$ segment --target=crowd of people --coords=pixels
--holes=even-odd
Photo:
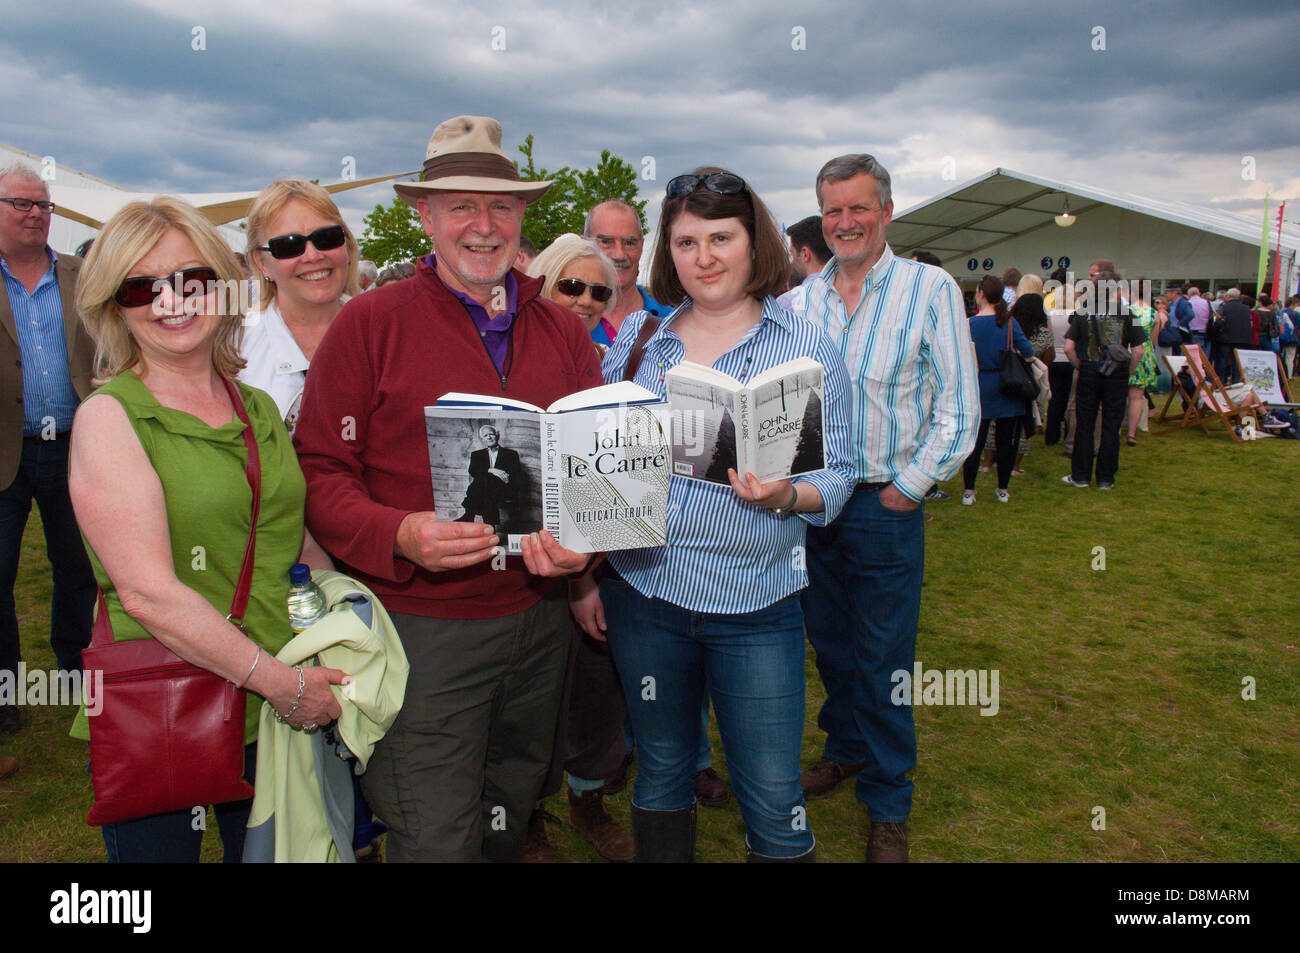
[[[0,608],[0,668],[18,669],[18,636],[12,589],[29,500],[40,504],[55,581],[50,635],[61,670],[80,670],[96,604],[115,641],[154,638],[182,659],[248,691],[243,776],[255,787],[260,702],[294,731],[313,735],[345,715],[351,672],[277,659],[294,636],[284,600],[291,566],[344,570],[384,603],[409,667],[402,704],[355,785],[356,850],[365,850],[380,822],[388,861],[554,860],[540,800],[567,787],[571,823],[610,861],[685,862],[695,858],[696,807],[738,801],[750,862],[815,861],[818,848],[804,805],[850,780],[867,813],[866,861],[905,862],[917,741],[910,706],[892,703],[893,672],[914,668],[924,558],[923,501],[947,497],[938,486],[963,469],[965,505],[975,503],[977,475],[995,465],[1001,503],[1038,427],[1051,445],[1069,437],[1072,486],[1113,487],[1123,426],[1132,444],[1157,373],[1152,345],[1170,325],[1227,345],[1295,347],[1295,315],[1262,307],[1244,322],[1231,292],[1212,320],[1205,299],[1109,300],[1070,313],[1036,275],[983,276],[968,317],[959,285],[926,251],[896,257],[884,238],[893,210],[890,174],[869,154],[830,159],[812,184],[820,212],[780,232],[764,203],[740,174],[706,165],[668,181],[644,287],[637,282],[646,235],[636,208],[614,199],[590,208],[582,230],[536,250],[520,233],[524,211],[551,183],[520,180],[495,120],[461,115],[433,130],[420,179],[394,186],[430,236],[429,255],[382,271],[361,259],[357,241],[326,190],[295,178],[271,183],[250,206],[243,265],[199,212],[173,197],[129,204],[107,222],[83,261],[48,249],[49,194],[38,174],[19,165],[0,171],[0,260],[6,283],[3,345],[23,372],[5,381],[8,481]],[[536,531],[505,559],[499,505],[475,504],[475,520],[442,518],[433,505],[423,409],[448,392],[495,394],[541,406],[585,388],[628,379],[662,396],[666,371],[687,360],[745,379],[801,356],[824,368],[825,469],[769,483],[731,469],[728,486],[672,477],[665,546],[585,556]],[[203,833],[184,807],[102,825],[109,861],[197,861]],[[819,759],[803,767],[806,636],[827,696],[817,719],[827,738]],[[243,856],[250,801],[215,805],[226,859]],[[635,762],[630,833],[609,816],[602,798],[622,790]],[[1039,397],[1009,396],[1000,383],[1011,351]],[[216,292],[250,276],[258,290],[252,311]],[[715,719],[732,790],[712,767],[709,714]],[[1088,275],[1097,290],[1119,277],[1101,260]],[[0,730],[21,728],[17,706],[0,705]],[[84,712],[72,734],[91,737]]]

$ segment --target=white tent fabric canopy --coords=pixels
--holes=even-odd
[[[174,192],[135,192],[113,182],[54,161],[54,157],[38,155],[0,142],[0,168],[18,160],[39,173],[47,180],[56,209],[51,225],[49,243],[58,253],[71,253],[84,239],[93,238],[102,224],[124,205],[132,201],[149,200],[161,194],[172,194],[196,206],[217,226],[220,233],[234,251],[244,251],[246,236],[241,230],[229,224],[245,218],[255,192],[182,193]],[[338,192],[415,174],[398,173],[389,175],[324,185],[327,191]]]
[[[1064,258],[1080,269],[1099,257],[1114,260],[1124,276],[1243,279],[1255,277],[1262,222],[1242,215],[1174,201],[1156,199],[997,168],[895,215],[886,233],[892,249],[905,256],[918,249],[932,251],[955,274],[997,271],[1012,265],[1025,272],[1051,271],[1042,262]],[[1281,245],[1284,270],[1293,278],[1296,249],[1300,247],[1300,228],[1283,224]],[[1076,220],[1068,229],[1058,226],[1053,218],[1062,212],[1066,201]],[[1277,250],[1276,227],[1269,228],[1270,247]],[[975,270],[967,266],[971,259],[979,260]]]
[[[161,194],[171,194],[195,206],[216,226],[245,218],[252,201],[259,192],[172,193],[152,192],[136,192],[74,187],[55,183],[50,186],[51,197],[56,205],[56,214],[92,227],[98,228],[122,207],[133,201],[149,201]],[[347,181],[324,186],[331,194],[413,174],[409,173],[397,173],[367,179]]]

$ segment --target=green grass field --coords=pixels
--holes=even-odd
[[[977,707],[917,707],[919,758],[909,832],[914,861],[1300,861],[1300,617],[1297,494],[1300,442],[1273,439],[1237,445],[1221,432],[1188,431],[1164,436],[1141,434],[1138,448],[1124,447],[1115,491],[1075,490],[1058,482],[1069,462],[1035,438],[1024,476],[1013,479],[1007,506],[994,501],[992,475],[980,475],[978,505],[961,507],[959,476],[945,485],[953,500],[928,506],[926,570],[917,657],[929,669],[997,669],[1001,704],[995,716],[981,716]],[[70,709],[28,708],[22,732],[0,736],[0,753],[17,755],[22,767],[0,783],[0,861],[100,861],[105,855],[99,833],[83,823],[91,801],[85,747],[67,737]],[[32,515],[16,596],[28,667],[52,667],[48,636],[49,580],[38,520]],[[846,785],[827,799],[809,803],[808,812],[823,861],[860,861],[865,845],[866,813]],[[743,860],[744,826],[734,801],[721,810],[700,809],[698,860]],[[814,722],[822,694],[810,650],[805,764],[818,757],[823,739]],[[599,860],[588,844],[566,825],[549,829],[563,860]],[[632,788],[607,802],[614,816],[626,823]],[[567,821],[563,793],[547,806]],[[715,736],[715,765],[725,777],[725,764]],[[1244,680],[1253,680],[1255,699],[1243,699]],[[206,855],[217,857],[214,825]]]

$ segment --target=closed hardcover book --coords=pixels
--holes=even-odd
[[[772,482],[825,469],[823,414],[824,372],[821,363],[802,357],[787,361],[743,383],[712,368],[685,361],[665,374],[666,396],[671,406],[671,432],[673,475],[729,485],[728,469],[754,474],[760,482]]]
[[[446,394],[425,412],[435,506],[439,519],[492,524],[510,553],[520,553],[522,536],[546,528],[564,548],[579,552],[598,552],[665,545],[670,462],[667,403],[654,393],[630,382],[620,382],[572,394],[545,408],[486,395]]]

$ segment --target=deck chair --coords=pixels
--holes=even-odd
[[[1184,344],[1183,349],[1186,366],[1194,384],[1193,400],[1180,423],[1169,430],[1178,430],[1199,425],[1204,432],[1210,433],[1208,424],[1216,420],[1222,422],[1226,431],[1235,442],[1243,442],[1237,430],[1238,425],[1246,418],[1251,418],[1253,426],[1258,427],[1257,407],[1240,403],[1252,389],[1247,385],[1235,385],[1230,388],[1224,386],[1198,345]]]
[[[1291,388],[1280,356],[1271,351],[1238,349],[1233,353],[1243,380],[1250,386],[1267,406],[1292,409],[1300,407],[1300,403],[1292,402]]]
[[[1172,385],[1168,396],[1159,414],[1156,418],[1156,422],[1165,423],[1177,415],[1168,414],[1170,407],[1175,399],[1180,399],[1184,408],[1188,408],[1194,403],[1193,395],[1184,388],[1178,374],[1186,367],[1187,359],[1179,355],[1168,354],[1161,357],[1164,362],[1172,380]],[[1179,419],[1185,419],[1186,409]]]

